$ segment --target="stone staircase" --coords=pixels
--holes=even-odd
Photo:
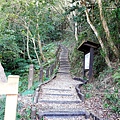
[[[75,89],[75,86],[81,82],[77,81],[76,81],[71,78],[70,71],[70,66],[68,58],[68,51],[65,47],[61,46],[61,50],[59,58],[59,71],[58,69],[57,77],[50,81],[49,83],[42,85],[40,90],[39,95],[37,106],[37,112],[39,120],[82,120],[86,119],[85,120],[89,118],[89,113],[88,115],[86,111],[81,105],[81,101],[78,96]]]

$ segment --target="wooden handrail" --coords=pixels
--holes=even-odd
[[[17,104],[18,90],[19,76],[15,75],[9,75],[8,77],[8,81],[9,82],[5,83],[0,82],[0,93],[1,95],[6,94],[6,100],[5,113],[4,120],[15,120],[16,118],[16,112]]]

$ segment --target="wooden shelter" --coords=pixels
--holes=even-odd
[[[83,66],[83,78],[86,77],[85,74],[88,70],[89,72],[89,81],[91,81],[93,77],[93,69],[92,71],[93,67],[93,63],[94,55],[94,50],[100,47],[100,45],[96,43],[89,41],[83,41],[78,48],[78,50],[83,52],[84,53]]]

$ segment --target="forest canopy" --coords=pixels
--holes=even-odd
[[[23,61],[27,60],[32,63],[35,58],[40,66],[42,62],[48,61],[44,54],[44,49],[42,48],[45,44],[63,39],[63,34],[67,31],[71,32],[75,35],[76,43],[79,44],[84,40],[88,40],[96,42],[101,45],[101,54],[105,60],[107,65],[111,68],[111,62],[115,60],[114,57],[119,61],[120,37],[120,4],[118,0],[114,1],[110,0],[106,1],[96,0],[97,1],[91,0],[86,1],[84,0],[79,0],[81,1],[73,0],[69,1],[65,0],[60,1],[56,0],[44,1],[46,0],[18,0],[10,1],[1,0],[0,9],[0,17],[1,15],[0,24],[0,48],[1,52],[0,56],[3,65],[9,67],[6,69],[12,69],[16,68],[16,63],[19,61]],[[11,65],[7,65],[6,62],[12,63]]]

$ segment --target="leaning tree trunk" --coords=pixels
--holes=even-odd
[[[105,30],[106,36],[108,43],[109,44],[111,49],[117,58],[119,58],[119,52],[113,41],[112,41],[109,29],[107,25],[107,23],[102,12],[102,1],[101,0],[97,0],[99,8],[100,14],[100,16],[104,30]]]
[[[87,21],[93,31],[97,38],[100,44],[102,49],[105,54],[105,59],[106,63],[110,68],[111,66],[110,61],[108,55],[107,56],[107,51],[100,36],[98,33],[97,29],[95,27],[90,20],[89,16],[88,11],[89,10],[85,9],[85,13],[87,18]],[[85,6],[84,3],[83,6]]]
[[[75,33],[74,31],[76,41],[78,41],[78,30],[77,26],[77,22],[76,20],[74,27]],[[76,11],[73,11],[73,15],[76,16]]]
[[[36,46],[35,39],[33,37],[32,39],[34,47],[34,51],[36,55],[39,65],[40,66],[41,65],[40,60],[38,54],[36,50]]]
[[[36,9],[37,7],[35,14],[36,12],[37,20],[36,18],[37,21],[36,26],[37,36],[37,40],[40,54],[42,58],[42,61],[46,62],[46,60],[42,50],[42,46],[40,38],[39,29],[39,18],[38,20],[39,16],[40,13],[38,9],[38,4],[36,4]],[[36,1],[39,3],[39,0]],[[40,64],[40,61],[39,62]]]
[[[5,74],[4,69],[1,64],[1,61],[0,63],[0,82],[7,82],[7,78]]]
[[[38,34],[38,44],[40,52],[40,54],[42,58],[43,61],[46,62],[46,60],[43,53],[42,48],[40,37],[39,32]]]
[[[30,55],[29,46],[29,42],[30,40],[29,35],[30,33],[29,28],[29,24],[27,27],[27,23],[23,20],[21,21],[24,21],[24,24],[20,24],[26,29],[27,33],[26,32],[27,41],[27,54],[30,61],[32,62],[32,59]]]

